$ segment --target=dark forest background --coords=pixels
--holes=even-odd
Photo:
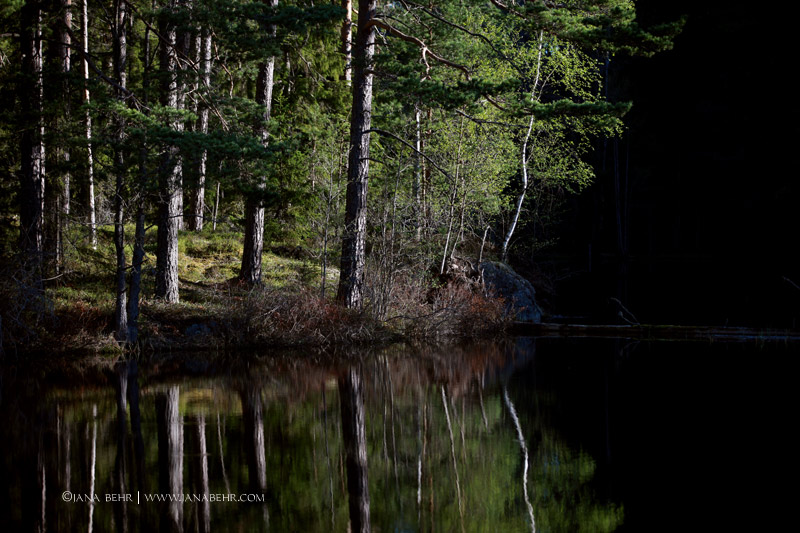
[[[571,199],[559,231],[559,245],[546,253],[545,267],[556,273],[559,311],[567,315],[584,314],[601,322],[619,311],[608,299],[616,296],[641,322],[662,323],[796,327],[800,311],[800,266],[795,258],[799,217],[797,172],[794,157],[798,136],[798,108],[792,104],[793,92],[790,80],[798,48],[793,27],[798,8],[765,10],[744,1],[637,1],[638,18],[646,25],[687,16],[687,22],[673,49],[647,59],[615,58],[609,68],[609,99],[633,101],[633,110],[625,117],[629,130],[620,141],[607,140],[598,152],[598,179],[583,195]]]

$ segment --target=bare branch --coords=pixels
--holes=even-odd
[[[415,44],[420,47],[423,61],[426,66],[426,72],[430,70],[430,66],[427,60],[428,56],[445,65],[463,72],[468,80],[471,79],[471,75],[467,67],[448,60],[440,56],[431,50],[424,41],[416,37],[404,33],[379,19],[372,19],[366,23],[366,28],[377,27],[383,29],[405,41]]]
[[[385,136],[392,138],[400,142],[430,162],[433,167],[447,177],[452,179],[452,176],[446,171],[437,165],[436,162],[424,153],[418,150],[408,142],[394,134],[384,130],[372,128],[363,132],[364,134],[373,132]]]
[[[479,38],[489,46],[493,52],[512,65],[515,70],[521,72],[521,69],[517,66],[513,60],[496,48],[491,40],[483,34],[474,32],[467,28],[461,25],[446,19],[432,10],[424,6],[411,2],[403,1],[402,4],[415,7],[421,10],[430,16],[440,21],[473,37]]]

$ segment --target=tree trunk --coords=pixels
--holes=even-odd
[[[175,6],[182,10],[178,15],[184,22],[175,26],[175,51],[177,86],[177,102],[176,109],[181,110],[187,109],[186,100],[188,89],[189,71],[188,67],[192,40],[192,33],[190,27],[194,0],[175,0]],[[183,193],[185,189],[184,184],[185,169],[189,166],[183,157],[179,155],[180,161],[180,171],[177,179],[178,193],[176,199],[176,221],[178,230],[184,230],[184,202]],[[186,131],[186,125],[182,120],[179,131]]]
[[[128,469],[126,452],[127,446],[127,400],[128,378],[128,367],[127,363],[120,363],[116,369],[117,423],[117,445],[114,472],[114,478],[112,484],[113,490],[118,494],[127,494],[126,478]],[[123,500],[114,502],[114,515],[118,531],[128,532],[128,514],[127,503]],[[124,0],[119,1],[124,4]]]
[[[44,95],[46,99],[57,103],[56,108],[51,111],[50,124],[54,133],[52,137],[55,141],[47,156],[46,165],[50,171],[47,176],[45,204],[45,251],[49,272],[60,275],[63,263],[63,227],[68,209],[68,201],[70,173],[69,169],[70,153],[69,149],[62,141],[70,124],[70,99],[69,90],[71,29],[71,0],[58,0],[57,5],[58,11],[53,19],[54,28],[47,61],[56,67],[49,68],[54,75],[44,84],[50,92]]]
[[[145,224],[145,216],[143,200],[140,200],[136,215],[136,223],[134,239],[134,245],[131,268],[129,292],[129,297],[127,307],[128,342],[134,344],[138,341],[138,328],[139,302],[141,291],[141,277],[144,254]]]
[[[257,189],[256,194],[251,194],[246,203],[245,228],[244,247],[239,279],[249,284],[260,284],[262,263],[264,224],[264,207],[261,195],[265,187],[265,177],[261,177],[256,185]],[[256,89],[256,102],[264,107],[263,120],[257,128],[255,133],[260,137],[262,144],[266,147],[268,143],[268,134],[267,125],[271,117],[272,95],[274,80],[274,71],[275,57],[270,57],[268,61],[260,65]],[[268,0],[270,7],[277,7],[279,0]],[[270,25],[268,30],[271,35],[275,35],[275,25]]]
[[[45,188],[45,170],[43,132],[42,38],[41,33],[42,7],[38,0],[28,0],[22,7],[20,14],[20,41],[22,61],[22,71],[19,84],[20,110],[19,121],[21,159],[20,184],[20,245],[31,279],[31,285],[38,288],[42,286],[43,222],[43,207]]]
[[[246,389],[240,392],[240,396],[245,436],[245,450],[247,459],[250,483],[250,490],[263,494],[267,489],[265,446],[265,440],[263,422],[263,410],[260,389],[253,385],[248,385]]]
[[[162,155],[162,160],[159,178],[159,207],[157,241],[156,296],[163,298],[168,302],[175,303],[179,301],[178,277],[178,236],[182,191],[181,187],[182,165],[178,147],[173,145],[166,148]],[[162,73],[161,102],[164,107],[179,109],[178,64],[176,46],[176,24],[165,16],[159,23],[160,42],[160,66]],[[183,121],[178,119],[172,119],[170,126],[178,133],[183,132]],[[174,11],[176,7],[176,0],[169,0],[168,9]]]
[[[206,496],[199,504],[198,531],[201,533],[208,533],[210,530],[210,502],[208,501],[209,487],[208,456],[206,434],[206,424],[204,415],[194,415],[193,420],[195,428],[194,443],[193,449],[194,455],[194,481],[195,487],[193,491],[196,494]]]
[[[347,481],[349,505],[350,529],[353,533],[368,533],[370,529],[370,503],[368,485],[368,473],[365,416],[361,377],[359,372],[355,367],[351,367],[338,381],[340,399],[342,423],[342,437],[345,450],[347,467]]]
[[[92,533],[93,529],[93,522],[95,502],[96,474],[97,444],[97,405],[93,403],[92,412],[92,436],[90,458],[90,490],[88,533]]]
[[[149,183],[149,174],[147,166],[148,146],[145,138],[139,149],[139,179],[136,218],[136,225],[130,279],[129,301],[127,310],[128,318],[128,342],[135,344],[138,338],[139,299],[141,291],[141,276],[144,257],[145,225],[145,197]],[[144,60],[142,80],[142,91],[145,107],[147,107],[150,84],[151,63],[150,58],[150,27],[146,26],[142,47],[142,53]]]
[[[213,230],[216,231],[217,225],[217,221],[219,205],[220,194],[221,192],[220,187],[220,183],[221,182],[217,181],[216,191],[214,203],[213,216]]]
[[[377,0],[359,0],[358,25],[354,58],[353,100],[352,107],[350,137],[350,148],[348,166],[348,180],[339,285],[337,299],[345,306],[351,308],[360,308],[363,302],[365,258],[367,185],[369,172],[369,150],[372,98],[372,69],[375,39],[375,28],[369,24],[375,16]]]
[[[156,409],[158,429],[159,487],[160,493],[178,495],[183,494],[183,426],[179,408],[179,386],[171,386],[168,391],[156,397]],[[167,502],[165,512],[162,512],[161,531],[178,532],[183,531],[183,506],[181,500]]]
[[[130,360],[127,363],[127,401],[129,406],[130,416],[130,421],[133,444],[133,460],[135,464],[136,482],[135,487],[137,491],[145,492],[149,489],[146,482],[145,461],[145,453],[144,442],[141,423],[140,398],[138,382],[138,366],[135,360]]]
[[[422,201],[421,192],[423,159],[421,154],[423,153],[421,121],[421,110],[419,104],[415,104],[415,149],[413,190],[412,191],[414,200],[413,215],[415,230],[415,240],[419,241],[421,239],[422,221]]]
[[[345,19],[344,19],[341,31],[342,41],[342,49],[345,60],[345,65],[343,79],[350,85],[352,78],[352,0],[342,0],[341,5],[345,12]]]
[[[115,124],[115,130],[114,168],[116,176],[116,181],[114,201],[115,220],[114,229],[114,240],[116,259],[115,338],[121,342],[126,342],[128,338],[126,287],[126,259],[124,245],[124,206],[123,197],[125,177],[125,164],[122,144],[125,139],[125,121],[121,115],[117,114],[114,118]],[[120,103],[124,103],[125,97],[124,91],[127,85],[127,5],[126,0],[115,0],[115,14],[114,67],[116,79],[119,86],[116,91],[116,96]]]
[[[248,384],[244,390],[240,391],[244,429],[245,450],[249,475],[250,485],[249,489],[251,493],[265,495],[267,488],[267,480],[263,410],[260,388],[253,384]],[[266,501],[261,504],[264,523],[268,527],[269,515]]]
[[[85,136],[87,143],[87,173],[89,222],[91,242],[93,249],[97,250],[97,228],[94,185],[94,165],[92,145],[91,141],[92,133],[92,121],[89,106],[90,101],[88,51],[88,0],[83,0],[82,4],[81,21],[82,50],[83,92],[83,102],[86,107],[85,114]]]
[[[531,533],[536,533],[536,526],[534,514],[529,494],[528,487],[529,454],[520,422],[513,404],[510,399],[505,385],[503,388],[503,398],[506,406],[512,419],[517,435],[518,442],[520,447],[523,462],[522,469],[522,479],[524,500],[526,505],[530,522]]]
[[[70,90],[69,75],[71,71],[71,56],[72,0],[61,0],[62,14],[62,22],[60,27],[59,38],[61,45],[60,58],[61,70],[63,77],[64,111],[64,124],[70,124],[71,110],[69,94]],[[70,149],[67,147],[62,149],[62,160],[65,167],[62,181],[61,212],[64,217],[70,215],[70,196],[71,174],[69,167],[71,156]],[[59,236],[62,247],[63,256],[63,234]],[[62,231],[64,221],[62,221]]]
[[[521,150],[521,171],[522,185],[520,193],[517,198],[515,209],[511,224],[503,241],[501,255],[502,261],[507,262],[508,249],[514,232],[518,223],[522,210],[528,186],[528,146],[534,126],[535,117],[531,116],[529,120],[529,124],[524,138]],[[536,70],[531,97],[533,100],[537,100],[536,92],[538,88],[541,72],[543,45],[543,33],[541,30],[538,37],[538,49]]]
[[[447,397],[444,385],[442,385],[441,390],[442,402],[444,410],[450,442],[451,456],[454,472],[456,491],[456,495],[461,523],[461,530],[464,531],[464,513],[458,468],[456,451],[455,450],[455,441],[451,421],[447,404]]]
[[[190,216],[187,222],[187,230],[202,231],[204,223],[206,167],[207,163],[207,150],[202,148],[197,164],[196,183],[190,199]],[[202,94],[209,89],[210,84],[212,41],[211,32],[207,29],[203,29],[198,39],[199,43],[198,49],[201,77],[199,92]],[[198,97],[197,109],[198,119],[196,126],[196,131],[204,135],[208,133],[209,113],[209,106],[203,98]]]

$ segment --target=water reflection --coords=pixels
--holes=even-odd
[[[356,531],[612,531],[623,522],[622,506],[593,485],[597,463],[588,451],[563,436],[556,422],[558,392],[527,377],[535,355],[535,342],[522,341],[422,351],[396,347],[376,353],[349,354],[345,362],[307,357],[270,357],[241,371],[229,368],[225,374],[176,380],[161,376],[157,368],[138,368],[134,362],[120,364],[100,378],[51,387],[44,379],[4,373],[1,420],[6,434],[2,444],[3,507],[0,530],[69,531]]]

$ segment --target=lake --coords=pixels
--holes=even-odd
[[[790,371],[797,345],[773,343],[640,342],[622,339],[522,338],[457,346],[403,346],[338,353],[274,353],[167,358],[137,363],[68,366],[5,363],[0,384],[0,457],[0,531],[356,531],[367,522],[373,531],[602,532],[608,531],[715,530],[732,526],[766,529],[789,517],[793,505],[781,482],[795,480],[796,388]]]

